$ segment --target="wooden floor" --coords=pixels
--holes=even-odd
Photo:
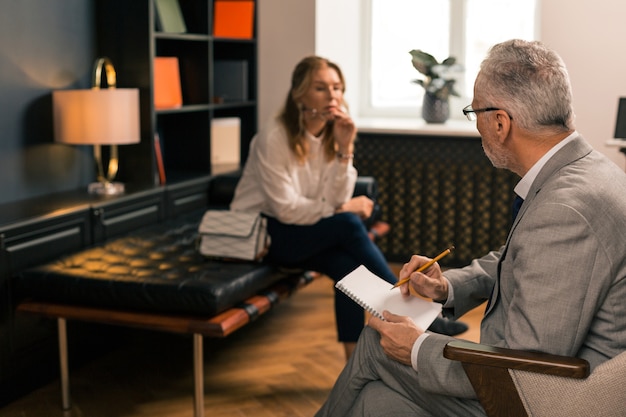
[[[287,417],[312,416],[322,404],[344,364],[343,348],[336,340],[333,308],[332,281],[321,277],[254,323],[224,340],[205,339],[205,411],[207,416],[216,417]],[[193,417],[192,337],[156,332],[136,332],[129,343],[70,373],[71,394],[73,406],[67,413],[61,410],[60,382],[54,382],[15,401],[0,410],[0,417]],[[470,325],[470,330],[460,337],[474,341],[478,341],[478,324],[485,308],[478,308],[464,317],[464,321]]]

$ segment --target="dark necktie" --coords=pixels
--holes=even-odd
[[[515,221],[515,219],[520,209],[520,208],[524,201],[520,196],[516,195],[513,203],[512,210],[512,220]]]
[[[512,221],[514,222],[517,215],[524,201],[520,196],[516,195],[512,206]],[[493,291],[495,291],[495,285],[494,288],[490,297],[489,297],[485,312],[485,313],[488,311],[492,301],[493,297],[494,296]],[[500,267],[498,265],[498,275],[499,273],[499,269]]]

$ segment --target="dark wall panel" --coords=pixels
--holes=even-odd
[[[92,0],[0,0],[0,204],[13,201],[86,186],[94,177],[91,148],[54,144],[52,130],[51,91],[55,89],[86,88],[90,86],[92,66],[95,55],[93,4]]]
[[[505,242],[511,222],[511,206],[514,186],[519,179],[516,175],[504,170],[494,168],[483,152],[480,139],[471,137],[434,137],[414,135],[391,135],[359,133],[359,140],[356,146],[355,165],[361,175],[371,175],[377,179],[383,219],[391,225],[390,233],[377,242],[389,261],[407,262],[413,253],[433,257],[450,245],[455,245],[456,250],[439,263],[445,266],[460,266],[499,247]]]

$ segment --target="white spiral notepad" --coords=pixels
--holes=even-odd
[[[361,265],[338,282],[335,286],[372,314],[382,319],[382,311],[387,310],[395,314],[410,317],[421,329],[426,330],[442,310],[441,304],[432,302],[415,296],[403,296],[398,288],[391,289],[392,285],[368,270],[365,266]]]

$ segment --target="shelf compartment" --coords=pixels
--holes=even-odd
[[[171,173],[184,171],[206,174],[210,174],[210,116],[208,111],[198,111],[196,112],[175,112],[159,115],[157,123],[157,129],[161,142],[161,148],[164,162],[165,174],[169,182],[172,177]]]
[[[209,81],[208,74],[209,70],[208,47],[208,42],[191,42],[168,38],[159,38],[156,43],[156,55],[162,57],[177,57],[179,61],[181,84],[184,105],[205,104],[209,103],[208,92],[208,85]]]
[[[208,2],[205,0],[178,0],[178,2],[186,28],[186,34],[194,34],[207,35],[209,34],[208,13]],[[158,30],[157,20],[158,18],[156,9],[154,15],[155,19],[154,26],[156,35],[167,34]],[[170,32],[166,35],[172,35]]]

